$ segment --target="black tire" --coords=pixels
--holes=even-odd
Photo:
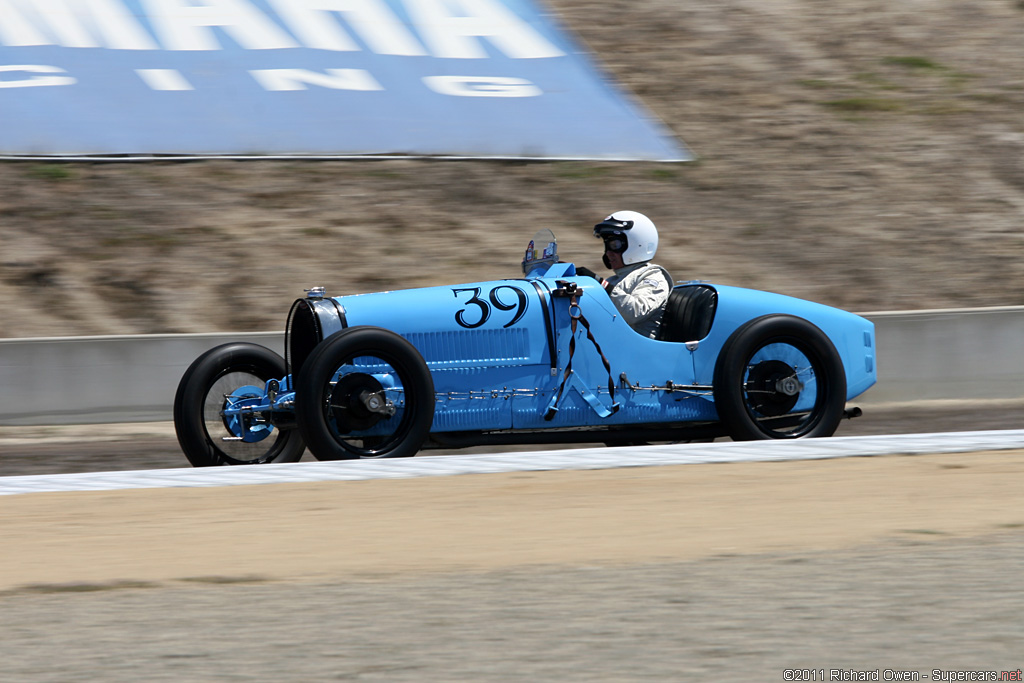
[[[769,315],[748,322],[733,333],[720,352],[714,375],[714,399],[719,416],[732,440],[787,439],[832,436],[842,418],[846,400],[846,375],[841,359],[833,344],[819,328],[804,319],[786,315]]]
[[[435,400],[433,380],[423,358],[413,345],[396,333],[377,327],[359,326],[346,329],[321,342],[305,362],[296,381],[296,421],[310,452],[319,460],[404,457],[413,456],[420,450],[432,426]],[[370,410],[367,400],[378,395],[384,404],[379,411]],[[386,388],[379,379],[384,378],[390,386]],[[338,374],[347,365],[348,371]]]
[[[236,342],[216,347],[198,357],[187,370],[180,381],[175,398],[173,415],[178,442],[190,463],[197,467],[225,465],[295,462],[301,458],[305,446],[298,430],[273,427],[263,439],[253,442],[224,440],[239,436],[231,431],[223,418],[224,396],[244,386],[263,386],[268,380],[283,378],[287,373],[284,360],[269,348],[249,343]]]

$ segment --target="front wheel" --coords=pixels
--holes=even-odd
[[[381,328],[362,326],[349,328],[333,335],[319,344],[303,365],[296,382],[295,420],[312,454],[319,460],[401,457],[413,456],[422,447],[433,421],[435,399],[433,381],[425,362],[414,346],[398,334]]]
[[[235,410],[226,415],[225,408],[244,409],[246,405],[257,405],[263,395],[263,388],[268,380],[285,377],[285,362],[277,353],[256,344],[238,342],[226,344],[210,350],[195,360],[182,377],[176,393],[173,415],[178,442],[190,463],[196,467],[224,465],[294,462],[301,458],[304,448],[301,436],[296,429],[281,429],[252,413]]]
[[[783,439],[831,436],[842,419],[846,398],[846,375],[841,359],[833,344],[819,328],[803,319],[785,315],[769,315],[750,321],[736,330],[723,347],[716,365],[714,377],[714,397],[719,416],[732,440]]]

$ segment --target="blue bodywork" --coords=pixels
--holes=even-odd
[[[846,374],[846,401],[861,394],[876,382],[874,326],[868,319],[838,309],[782,295],[706,283],[683,283],[676,288],[699,287],[716,294],[710,329],[702,338],[671,342],[642,337],[626,323],[603,288],[594,279],[577,275],[573,263],[555,263],[540,265],[523,278],[328,298],[316,294],[295,303],[313,325],[303,325],[294,307],[287,340],[293,376],[311,348],[331,334],[352,326],[375,326],[397,332],[419,350],[432,376],[436,399],[431,436],[459,432],[529,431],[621,425],[678,425],[682,423],[713,423],[719,419],[712,390],[716,363],[727,340],[742,324],[768,314],[784,314],[804,319],[820,329],[834,345]],[[287,413],[295,400],[290,375],[255,399],[249,386],[239,409]],[[390,380],[386,371],[374,375],[387,388]],[[571,341],[575,341],[570,374],[565,371],[570,361]],[[236,409],[229,405],[224,412],[228,420]],[[360,369],[373,375],[373,366]]]

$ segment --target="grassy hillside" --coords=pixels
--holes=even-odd
[[[599,244],[589,235],[591,226],[612,210],[627,208],[647,212],[662,230],[659,260],[678,279],[703,279],[782,292],[860,311],[1024,304],[1024,4],[1018,0],[849,0],[838,4],[812,0],[547,0],[554,11],[608,72],[701,156],[692,164],[457,162],[442,161],[234,162],[57,165],[19,162],[0,164],[0,337],[281,329],[289,302],[310,285],[324,284],[332,295],[516,275],[525,242],[540,225],[557,233],[563,257],[599,266]]]

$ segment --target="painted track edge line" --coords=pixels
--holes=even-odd
[[[53,492],[102,491],[153,488],[204,487],[333,481],[350,481],[533,471],[608,469],[673,465],[806,460],[889,455],[912,455],[1024,449],[1024,430],[994,430],[990,431],[826,438],[791,441],[724,442],[633,447],[593,448],[490,454],[423,456],[408,459],[289,463],[254,466],[192,469],[188,468],[0,477],[0,495]]]

